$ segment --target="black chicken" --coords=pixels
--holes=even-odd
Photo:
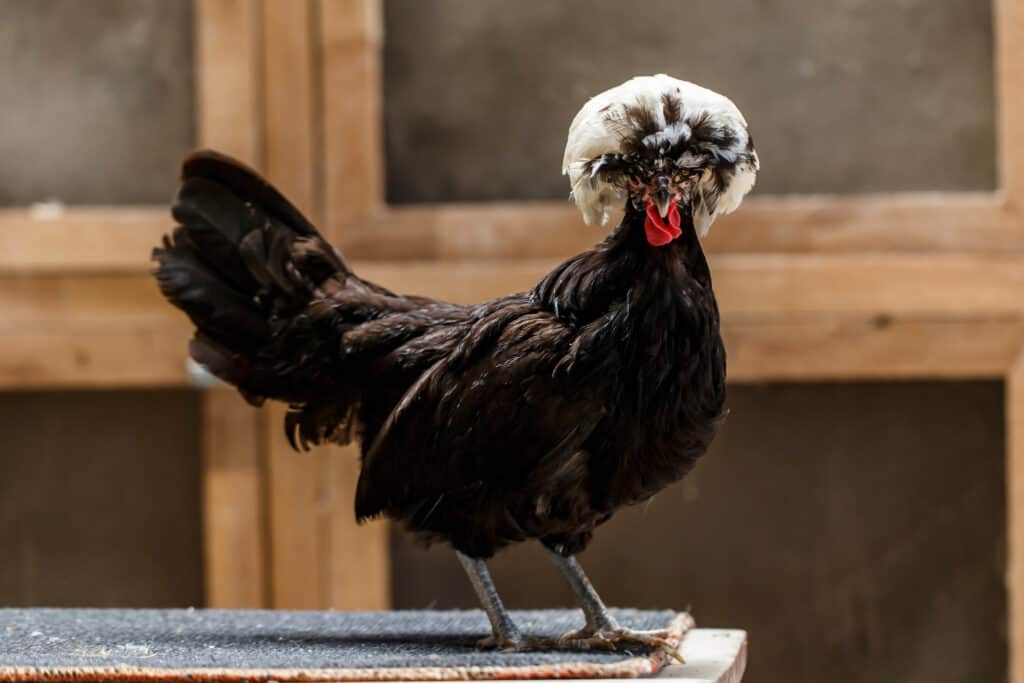
[[[559,265],[531,291],[468,306],[397,294],[360,278],[302,214],[255,172],[215,152],[197,152],[183,163],[183,182],[172,210],[178,226],[154,253],[157,280],[166,299],[187,313],[197,328],[190,355],[255,405],[270,398],[290,404],[285,427],[293,446],[361,439],[363,458],[354,511],[359,521],[382,515],[396,519],[426,542],[443,540],[454,546],[490,619],[494,633],[484,643],[511,650],[530,646],[505,611],[487,571],[486,560],[506,545],[538,538],[579,597],[587,624],[565,643],[588,648],[622,642],[657,644],[660,636],[620,629],[573,558],[619,507],[641,502],[683,477],[710,444],[724,408],[726,369],[710,273],[698,237],[718,215],[733,210],[753,184],[758,162],[743,118],[730,100],[690,83],[663,76],[635,78],[590,100],[573,121],[564,160],[574,197],[588,223],[605,223],[609,210],[626,206],[622,222],[600,245]]]

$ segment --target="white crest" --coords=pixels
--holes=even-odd
[[[623,122],[630,120],[629,111],[642,110],[651,113],[657,130],[642,137],[646,144],[678,139],[681,133],[689,135],[690,126],[703,122],[727,133],[728,146],[715,146],[713,157],[736,165],[726,186],[721,186],[711,168],[707,168],[694,188],[691,201],[696,229],[703,235],[718,216],[734,211],[754,185],[759,162],[751,144],[746,122],[738,109],[728,98],[693,83],[660,74],[633,78],[590,99],[577,114],[570,127],[561,171],[569,177],[573,198],[587,224],[606,224],[610,210],[621,207],[627,199],[626,190],[619,184],[604,182],[599,173],[600,163],[587,164],[601,155],[624,153],[627,136],[623,136]],[[678,103],[679,120],[666,123],[666,105]],[[682,163],[686,162],[688,152],[683,155]]]

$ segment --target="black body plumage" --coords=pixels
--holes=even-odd
[[[383,515],[398,519],[425,540],[445,540],[468,556],[489,557],[503,546],[533,538],[566,555],[583,550],[596,527],[622,506],[643,501],[684,475],[709,446],[724,408],[725,358],[709,270],[689,215],[684,216],[682,236],[664,248],[652,248],[644,238],[643,213],[629,205],[622,223],[602,244],[559,265],[532,290],[468,307],[397,294],[359,278],[295,208],[256,174],[226,157],[205,151],[188,158],[173,213],[179,225],[154,253],[157,280],[165,297],[188,314],[198,330],[189,350],[194,358],[255,403],[271,398],[291,404],[286,429],[295,446],[361,437],[363,460],[354,511],[359,519]]]

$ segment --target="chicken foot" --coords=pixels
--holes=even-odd
[[[471,584],[492,626],[492,635],[479,641],[477,645],[482,648],[496,648],[502,650],[523,650],[527,642],[504,606],[491,577],[485,560],[473,558],[456,551],[457,556],[467,574]]]
[[[552,551],[550,556],[578,598],[587,623],[581,630],[568,633],[559,638],[525,637],[504,607],[485,561],[455,552],[491,624],[493,634],[477,642],[477,647],[507,651],[594,650],[615,650],[622,646],[637,646],[647,648],[665,648],[670,645],[668,631],[645,631],[628,629],[621,626],[610,613],[574,557],[565,557]]]
[[[646,631],[629,629],[621,626],[611,614],[592,585],[574,556],[567,557],[548,548],[549,556],[577,597],[585,618],[585,627],[563,635],[562,639],[568,649],[602,649],[615,650],[621,645],[626,646],[631,645],[650,648],[666,648],[670,646],[668,630]]]

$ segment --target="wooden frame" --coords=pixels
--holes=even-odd
[[[708,245],[721,305],[733,381],[1003,378],[1006,382],[1009,607],[1012,681],[1024,683],[1024,225],[1024,0],[995,0],[999,188],[996,192],[881,195],[853,197],[756,197],[716,226]],[[337,241],[363,275],[395,288],[459,300],[478,299],[529,287],[557,261],[598,239],[569,205],[543,202],[390,207],[384,203],[381,134],[381,0],[196,0],[199,142],[229,152],[264,170]],[[21,390],[45,387],[183,386],[191,381],[183,356],[190,327],[159,296],[147,274],[149,250],[170,224],[165,207],[71,208],[58,212],[0,209],[0,388]],[[215,606],[385,607],[388,601],[386,526],[355,527],[349,519],[355,457],[337,448],[297,457],[282,444],[277,408],[256,412],[226,392],[209,391],[206,400],[207,601]],[[362,565],[354,568],[344,555],[358,543]]]

